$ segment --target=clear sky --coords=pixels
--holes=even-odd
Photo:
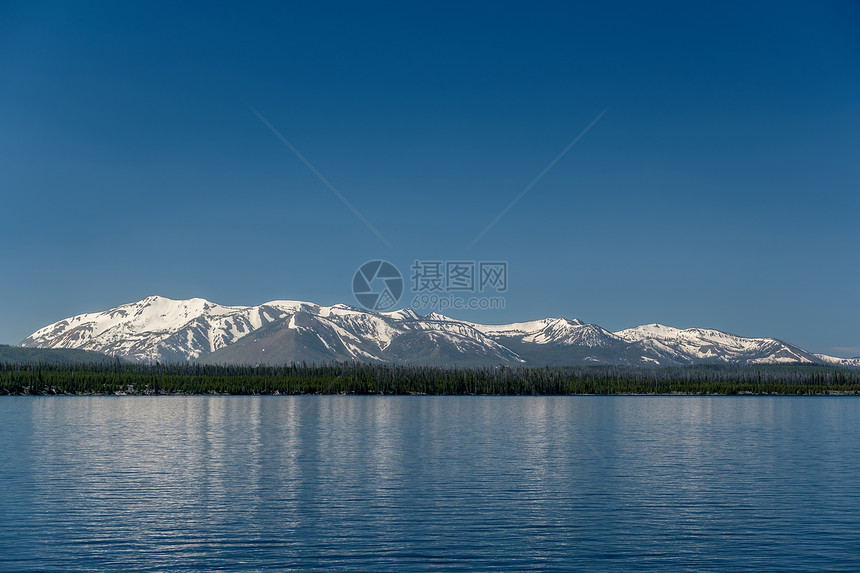
[[[510,284],[504,311],[448,311],[454,317],[498,324],[550,316],[576,317],[615,330],[645,323],[709,327],[743,335],[777,337],[816,352],[860,356],[860,6],[855,2],[409,3],[319,2],[176,5],[172,2],[109,3],[0,2],[0,262],[0,343],[14,344],[46,323],[159,294],[174,298],[202,297],[224,304],[257,304],[278,298],[353,304],[351,276],[363,262],[382,257],[407,272],[413,260],[507,260]],[[473,247],[468,245],[565,147],[608,107],[599,121]],[[387,247],[251,110],[256,108],[391,244]]]

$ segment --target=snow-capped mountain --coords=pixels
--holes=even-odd
[[[366,312],[343,305],[320,307],[317,313],[302,309],[260,329],[231,345],[203,357],[202,363],[286,363],[297,361],[317,362],[334,360],[412,363],[440,365],[521,364],[525,362],[509,350],[476,330],[470,324],[454,321],[443,323],[425,320],[410,311],[400,311],[392,313],[376,313]]]
[[[553,318],[545,318],[540,320],[502,325],[472,325],[477,329],[496,341],[520,355],[530,364],[547,365],[594,364],[637,364],[640,357],[629,355],[628,344],[610,332],[597,325],[585,323],[577,319]]]
[[[251,307],[217,305],[203,299],[174,300],[152,295],[142,300],[99,313],[84,314],[62,320],[38,330],[20,344],[25,347],[86,349],[145,363],[187,361],[231,363],[280,363],[298,361],[354,360],[376,362],[423,362],[436,364],[523,363],[521,359],[467,323],[452,321],[443,324],[423,320],[410,310],[387,313],[366,312],[344,305],[324,306],[296,301],[275,301]]]
[[[143,363],[188,361],[225,364],[246,364],[339,361],[386,362],[440,365],[576,365],[580,364],[675,365],[706,363],[755,364],[797,363],[860,366],[860,359],[845,359],[813,354],[773,338],[746,338],[714,330],[694,328],[684,330],[655,324],[641,326],[612,333],[598,326],[573,319],[553,318],[503,325],[485,325],[453,319],[437,313],[420,316],[409,309],[380,314],[340,304],[328,307],[302,301],[275,301],[256,306],[223,306],[198,298],[182,300],[153,296],[109,310],[71,317],[42,328],[23,341],[20,346],[44,348],[75,348],[108,354]]]
[[[692,328],[683,330],[658,324],[650,324],[613,333],[619,338],[640,348],[644,357],[647,353],[660,364],[672,363],[677,364],[704,363],[736,363],[747,364],[768,363],[801,363],[814,364],[820,361],[817,357],[799,348],[772,338],[746,338],[711,329]]]
[[[825,363],[838,366],[853,367],[860,367],[860,357],[844,358],[834,357],[822,354],[815,354],[814,356]]]
[[[52,324],[37,331],[22,342],[20,346],[47,348],[77,348],[115,355],[142,362],[192,360],[231,344],[245,335],[304,307],[318,307],[301,302],[277,301],[254,307],[222,306],[199,298],[177,300],[156,296],[151,296],[137,302],[123,305],[103,312],[79,315]]]
[[[576,319],[571,320],[563,318],[547,318],[534,321],[504,325],[489,325],[473,324],[476,329],[493,338],[519,338],[522,342],[543,345],[550,344],[564,346],[571,346],[578,345],[590,347],[600,347],[609,345],[618,340],[613,334],[596,325],[584,323]]]

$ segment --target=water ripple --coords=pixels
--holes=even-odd
[[[0,571],[248,571],[360,570],[393,571],[701,570],[860,571],[860,400],[847,398],[687,397],[307,397],[88,397],[4,398],[0,401],[0,445],[5,455],[1,474]]]

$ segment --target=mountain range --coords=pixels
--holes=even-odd
[[[675,366],[701,364],[825,364],[860,367],[860,358],[847,359],[812,353],[774,338],[748,338],[704,328],[679,329],[654,323],[614,332],[576,319],[552,318],[502,325],[487,325],[458,320],[436,313],[420,316],[410,309],[381,313],[367,311],[341,304],[325,306],[299,301],[274,301],[256,306],[224,306],[199,298],[180,300],[154,296],[101,312],[77,315],[41,328],[21,342],[20,347],[88,350],[140,363],[196,362],[206,364],[278,364],[301,362],[361,361],[454,366],[504,365],[551,366],[606,364],[641,366]]]

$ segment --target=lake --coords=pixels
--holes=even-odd
[[[0,397],[0,520],[0,571],[330,570],[417,571],[515,570],[860,571],[860,399],[844,397],[426,397],[279,396],[263,397],[193,397]]]

